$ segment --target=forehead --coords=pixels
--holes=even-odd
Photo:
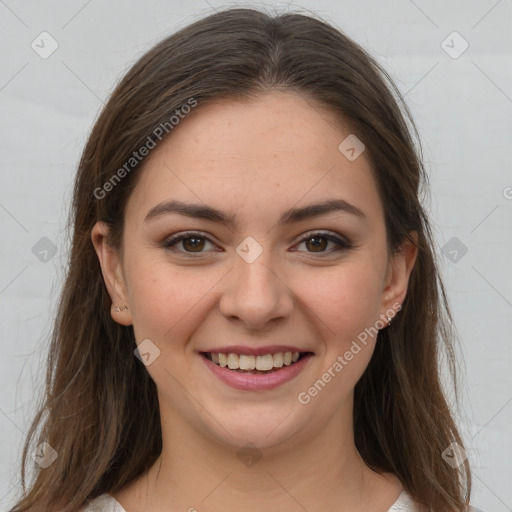
[[[175,198],[196,203],[201,202],[232,213],[246,221],[266,217],[269,222],[290,206],[310,203],[327,198],[339,198],[357,204],[369,217],[381,215],[380,201],[369,162],[364,152],[354,161],[349,160],[339,149],[339,144],[352,134],[350,130],[331,112],[309,99],[292,92],[272,91],[261,95],[250,101],[227,99],[196,107],[147,158],[140,172],[137,185],[128,203],[127,215],[140,217],[157,203]]]

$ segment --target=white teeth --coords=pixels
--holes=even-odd
[[[257,362],[255,356],[249,355],[240,355],[239,360],[239,368],[243,370],[254,370],[255,368],[259,369],[261,368],[257,368]]]
[[[248,355],[239,355],[235,353],[224,354],[222,353],[211,353],[211,358],[212,362],[223,367],[227,367],[232,370],[238,370],[236,369],[251,371],[249,370],[267,371],[289,365],[298,361],[300,353],[288,351],[288,352],[281,352],[273,354],[267,354],[258,356]]]
[[[279,368],[283,366],[283,353],[280,352],[273,355],[273,366]]]
[[[228,364],[228,359],[227,355],[219,353],[218,355],[219,363],[221,367],[226,367]],[[212,361],[213,359],[213,354],[212,356]]]
[[[273,358],[272,354],[266,354],[268,355],[257,356],[256,359],[256,369],[262,371],[267,371],[272,369],[273,367]]]
[[[239,357],[237,354],[231,353],[229,354],[228,355],[227,360],[229,369],[238,369],[239,367]]]

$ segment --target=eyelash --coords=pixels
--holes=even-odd
[[[309,254],[316,255],[323,257],[330,255],[334,252],[338,252],[351,249],[353,247],[351,243],[344,239],[333,235],[327,232],[319,231],[313,231],[305,234],[305,235],[296,245],[301,244],[315,237],[321,237],[336,244],[338,247],[332,250],[315,253],[316,252],[307,251]],[[204,252],[194,252],[180,251],[174,247],[179,243],[190,238],[200,238],[205,240],[210,243],[214,244],[207,235],[206,236],[200,232],[184,232],[186,233],[179,234],[168,239],[163,243],[163,247],[172,251],[180,253],[193,258],[198,256],[196,255],[204,255]]]

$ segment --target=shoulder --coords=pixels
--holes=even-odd
[[[420,507],[416,504],[408,493],[404,490],[403,490],[396,501],[387,512],[422,512]]]
[[[109,494],[105,493],[92,500],[86,505],[80,509],[80,512],[126,512],[124,508]]]
[[[417,504],[407,492],[403,490],[396,502],[392,506],[387,512],[429,512],[426,507]],[[470,506],[468,512],[485,512],[484,510],[474,507]]]

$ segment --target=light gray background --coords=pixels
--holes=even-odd
[[[461,426],[474,472],[473,504],[489,512],[512,511],[512,404],[511,349],[512,278],[510,270],[512,214],[511,132],[512,104],[512,4],[511,0],[453,1],[400,0],[392,1],[323,0],[315,2],[304,0],[295,6],[310,9],[338,26],[372,52],[390,72],[405,95],[420,130],[431,180],[432,197],[430,205],[439,251],[455,236],[459,245],[441,257],[448,293],[461,338],[466,370],[463,381]],[[1,313],[0,402],[0,510],[8,510],[19,488],[19,463],[22,443],[42,381],[47,339],[67,256],[65,224],[73,176],[83,145],[101,106],[124,71],[155,42],[205,13],[234,4],[200,0],[185,3],[176,1],[37,1],[0,0],[0,31],[2,42],[0,73],[0,143],[2,150],[0,200],[0,309]],[[459,58],[451,58],[440,45],[455,30],[470,46]],[[31,48],[32,41],[48,49],[50,42],[37,36],[47,30],[60,46],[45,60]],[[40,260],[52,256],[36,249],[45,236],[58,250],[48,263]],[[443,45],[453,53],[463,49],[464,41],[451,35]],[[286,9],[286,3],[265,2],[265,6]],[[462,243],[468,250],[461,258]],[[236,5],[264,5],[240,2]]]

